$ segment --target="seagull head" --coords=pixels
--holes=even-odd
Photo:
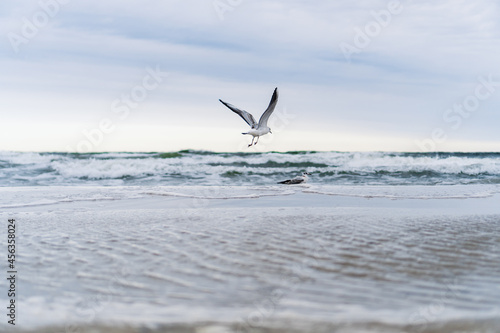
[[[304,176],[311,175],[311,173],[305,172],[303,172],[302,175]]]

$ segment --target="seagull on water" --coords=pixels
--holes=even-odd
[[[282,184],[289,184],[287,185],[297,184],[306,183],[308,179],[308,175],[312,175],[311,174],[307,172],[303,172],[302,175],[296,177],[292,179],[287,180],[280,182],[277,183]]]
[[[257,136],[257,142],[256,140],[255,145],[258,143],[259,137],[264,135],[268,133],[272,134],[271,130],[267,125],[268,120],[270,116],[274,110],[277,103],[278,97],[278,88],[275,89],[268,107],[262,115],[257,123],[254,118],[249,112],[239,109],[234,106],[219,99],[219,101],[230,109],[244,119],[247,124],[251,126],[251,130],[247,132],[241,134],[247,134],[253,136],[251,144],[248,145],[248,147],[254,145],[254,141]]]

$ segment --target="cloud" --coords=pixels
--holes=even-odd
[[[427,137],[434,127],[443,127],[442,113],[473,91],[479,77],[492,74],[500,81],[500,71],[496,58],[500,52],[499,5],[493,0],[471,2],[446,0],[430,1],[401,1],[402,11],[391,17],[390,23],[370,38],[370,42],[347,62],[339,45],[343,43],[354,44],[357,33],[376,21],[375,16],[388,9],[390,1],[320,1],[312,3],[298,0],[244,1],[225,12],[221,21],[212,1],[155,1],[133,2],[89,0],[85,2],[68,1],[28,43],[19,46],[20,52],[14,53],[7,37],[9,33],[21,33],[25,22],[44,9],[37,3],[6,2],[1,4],[0,33],[3,37],[0,63],[4,69],[0,82],[4,88],[3,102],[9,111],[5,119],[17,123],[22,119],[40,121],[48,117],[62,122],[87,123],[96,122],[107,114],[113,101],[140,81],[147,66],[158,66],[171,73],[169,79],[143,103],[130,121],[153,125],[164,122],[186,127],[218,124],[232,127],[236,120],[218,105],[218,97],[256,113],[264,108],[274,87],[279,85],[281,93],[279,106],[285,106],[298,116],[289,129],[295,131],[332,131],[332,135],[347,127],[353,134],[413,139]],[[500,140],[494,133],[499,117],[495,111],[500,105],[500,93],[495,92],[459,130],[449,133],[458,140]]]

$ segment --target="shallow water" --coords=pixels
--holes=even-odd
[[[39,331],[43,326],[74,327],[84,331],[92,325],[101,324],[117,328],[124,324],[154,328],[158,331],[201,332],[284,332],[366,332],[498,332],[500,320],[500,209],[493,204],[498,201],[497,187],[457,187],[454,191],[447,187],[382,188],[312,187],[232,188],[96,188],[17,188],[1,190],[4,217],[14,215],[19,222],[20,320],[24,328]],[[449,198],[449,193],[475,195],[467,199]],[[8,208],[9,200],[31,204]],[[42,197],[49,201],[33,205],[33,199]],[[371,199],[375,193],[386,193],[385,197]],[[433,199],[422,199],[424,193],[433,193]],[[269,196],[254,195],[263,192]]]

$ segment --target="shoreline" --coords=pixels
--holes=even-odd
[[[53,211],[90,210],[98,211],[115,210],[147,209],[152,210],[173,209],[202,210],[210,208],[269,208],[338,209],[355,209],[368,212],[384,214],[384,209],[392,211],[387,213],[393,215],[397,212],[404,215],[406,209],[408,214],[464,215],[477,214],[500,214],[500,186],[490,185],[408,186],[320,186],[307,184],[295,186],[156,186],[152,187],[138,186],[70,186],[38,187],[0,187],[0,209],[6,214]]]

